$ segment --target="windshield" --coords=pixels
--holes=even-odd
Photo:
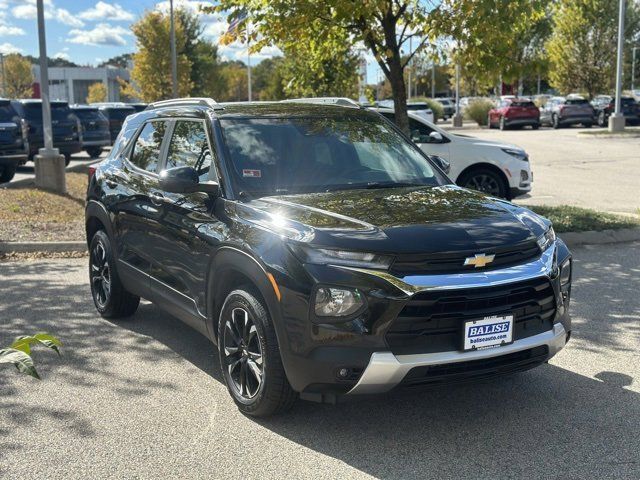
[[[407,105],[407,111],[413,111],[426,110],[430,107],[427,106],[427,104],[411,104]]]
[[[584,105],[589,104],[588,100],[584,99],[567,99],[565,103],[567,105]]]
[[[445,179],[439,175],[420,152],[382,119],[374,117],[341,118],[222,119],[221,123],[231,163],[232,180],[237,191],[253,196],[305,193],[364,188],[387,188],[399,186],[436,186],[445,183]]]

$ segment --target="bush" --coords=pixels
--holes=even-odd
[[[488,119],[488,112],[494,107],[493,102],[487,99],[478,99],[473,101],[466,107],[465,112],[465,116],[469,119],[474,121],[480,126],[486,126]]]
[[[434,123],[443,117],[444,110],[441,104],[437,101],[433,99],[424,97],[414,97],[407,102],[425,102],[432,111],[434,116]]]

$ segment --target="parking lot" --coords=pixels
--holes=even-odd
[[[0,345],[8,344],[15,335],[40,331],[54,332],[64,343],[62,359],[42,349],[34,353],[43,380],[39,382],[4,368],[0,377],[0,478],[372,478],[601,478],[634,479],[640,478],[640,352],[640,298],[640,244],[577,249],[573,304],[574,331],[570,344],[547,365],[515,376],[474,384],[360,400],[335,406],[299,402],[289,414],[259,422],[240,415],[222,384],[214,350],[205,338],[152,305],[143,304],[132,322],[109,322],[98,317],[93,306],[87,281],[85,259],[0,263],[0,322]]]
[[[638,190],[640,183],[640,138],[594,138],[583,136],[578,136],[578,132],[585,130],[577,127],[554,130],[549,128],[499,131],[465,126],[459,133],[518,145],[524,148],[529,154],[534,177],[533,191],[530,195],[520,198],[516,203],[539,205],[559,205],[566,204],[613,212],[640,214],[640,197]]]

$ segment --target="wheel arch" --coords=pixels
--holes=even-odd
[[[507,196],[508,198],[510,195],[509,191],[510,187],[509,181],[505,173],[497,166],[491,163],[485,162],[473,163],[475,164],[470,165],[460,172],[458,176],[455,181],[457,185],[462,186],[461,182],[464,178],[466,176],[476,170],[481,170],[483,169],[490,170],[497,174],[503,182]]]
[[[94,200],[90,200],[87,205],[85,212],[85,227],[87,244],[89,246],[92,238],[98,230],[105,230],[109,237],[113,239],[113,231],[110,217],[105,207],[100,203]]]

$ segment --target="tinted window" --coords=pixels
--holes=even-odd
[[[426,110],[430,107],[427,106],[427,104],[411,104],[407,105],[407,110],[410,111]]]
[[[105,121],[106,119],[103,114],[96,109],[74,109],[73,112],[76,116],[80,118],[81,121]]]
[[[290,118],[268,119],[238,119],[222,120],[221,124],[231,160],[230,170],[238,191],[243,191],[252,195],[263,195],[305,192],[320,192],[335,189],[372,188],[376,186],[390,186],[409,183],[419,185],[440,185],[442,181],[417,149],[380,118],[355,118]]]
[[[584,99],[567,99],[565,102],[566,105],[578,105],[589,104],[588,100]]]
[[[139,168],[152,172],[155,172],[159,162],[160,150],[166,127],[165,122],[149,122],[143,128],[134,145],[131,157],[131,162]]]
[[[27,103],[23,104],[24,114],[25,118],[33,122],[42,122],[42,103],[37,103]],[[69,120],[69,116],[72,112],[68,105],[59,103],[51,102],[51,114],[52,120]]]
[[[529,108],[531,107],[536,108],[535,104],[533,102],[529,101],[513,101],[511,104],[512,106],[517,107],[524,107]]]
[[[177,121],[170,141],[167,158],[166,168],[170,168],[182,166],[191,166],[197,171],[201,182],[207,180],[211,164],[211,153],[208,143],[205,128],[203,122],[189,121]]]
[[[17,115],[16,113],[9,103],[2,103],[4,104],[0,104],[0,122],[6,122],[13,121],[15,116]]]
[[[136,111],[132,108],[109,108],[105,110],[110,120],[123,120],[129,115],[136,113]]]

